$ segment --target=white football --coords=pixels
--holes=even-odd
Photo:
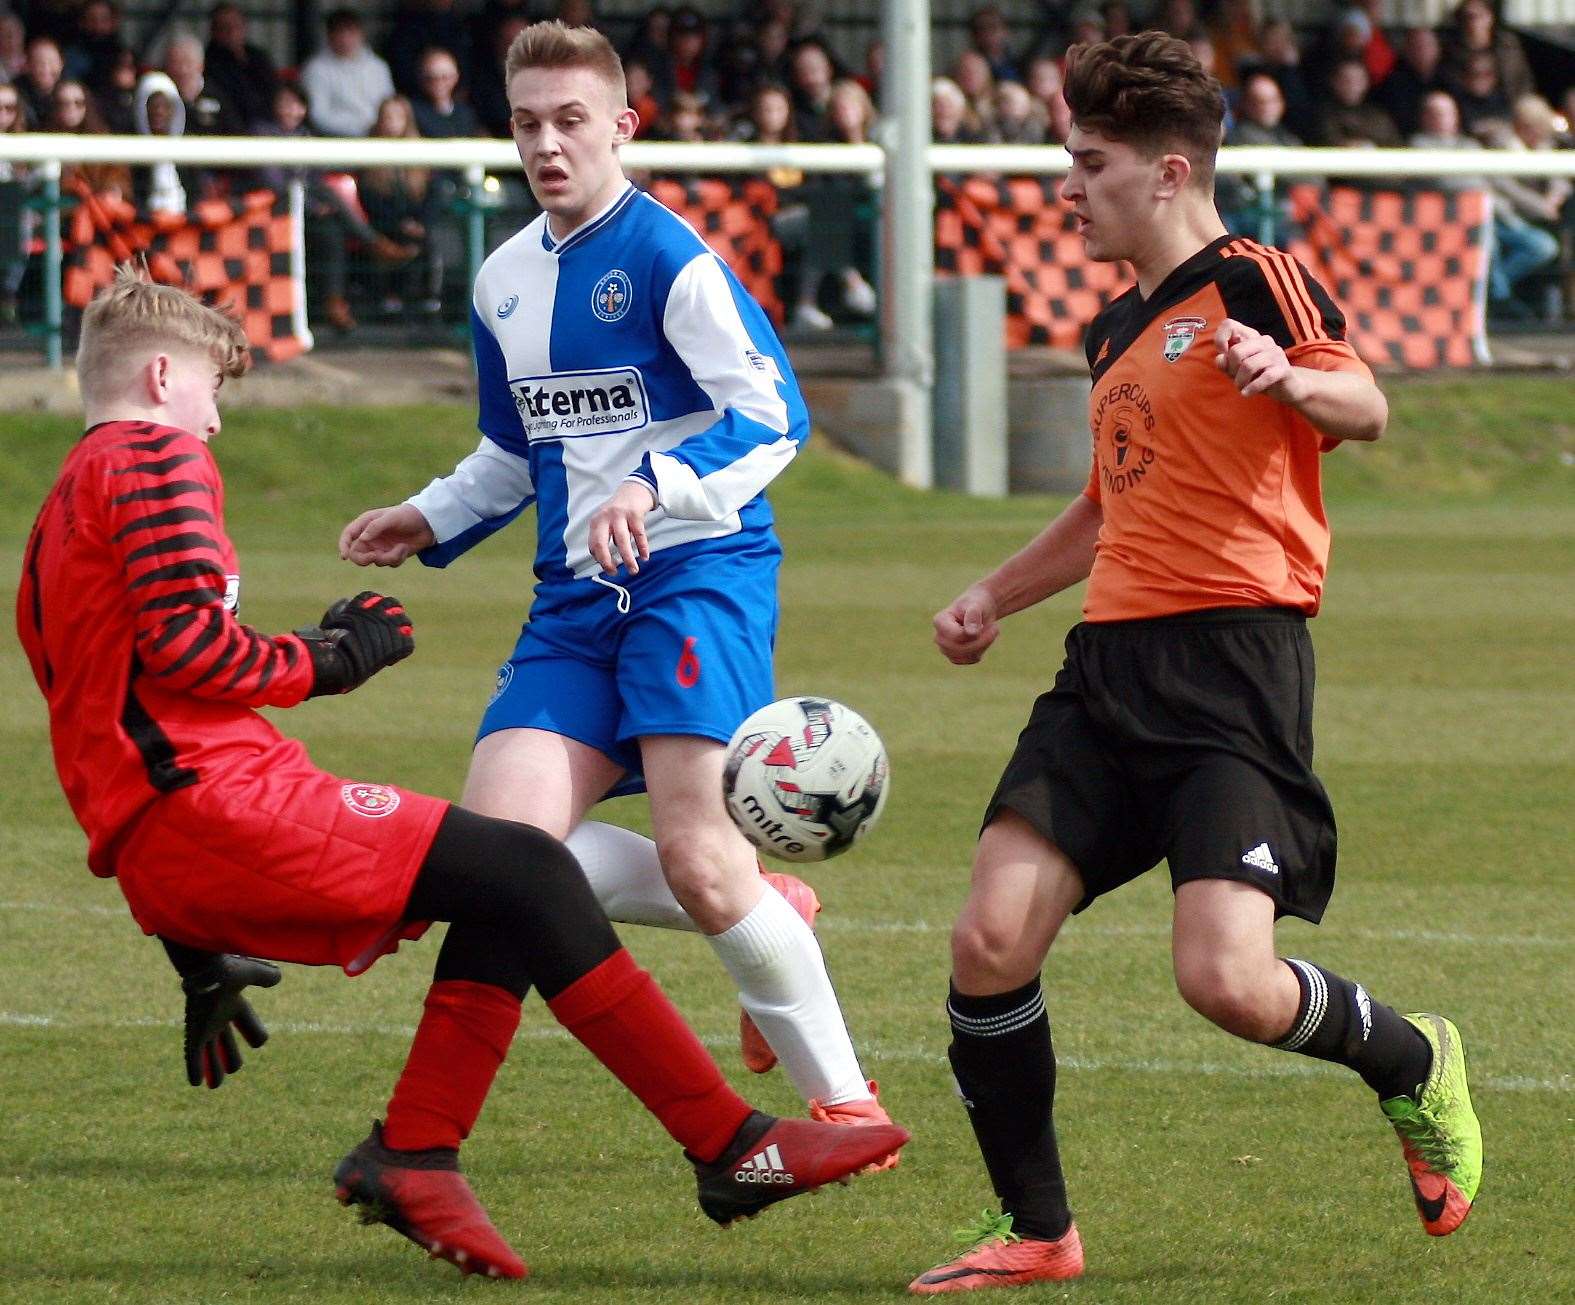
[[[724,773],[724,797],[731,817],[752,844],[770,855],[793,862],[819,862],[846,851],[876,823],[885,804],[889,782],[889,762],[880,737],[863,718],[843,704],[825,698],[795,697],[776,701],[754,712],[741,724],[728,744]]]

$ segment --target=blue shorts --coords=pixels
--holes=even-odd
[[[531,615],[509,660],[499,669],[496,690],[483,715],[477,738],[508,728],[534,728],[570,737],[605,754],[628,772],[607,797],[645,790],[637,739],[646,735],[694,735],[726,742],[746,716],[774,699],[773,653],[778,619],[777,575],[781,549],[773,537],[718,549],[717,541],[678,546],[656,553],[633,578],[621,571],[610,585],[588,578],[539,587]]]

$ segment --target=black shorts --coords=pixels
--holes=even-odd
[[[1312,770],[1313,653],[1304,617],[1286,609],[1225,608],[1146,620],[1079,624],[1067,634],[1066,660],[1051,690],[1038,699],[984,817],[986,827],[1003,808],[1016,812],[1074,861],[1087,888],[1078,910],[1168,858],[1173,886],[1195,879],[1228,879],[1250,883],[1274,899],[1278,912],[1318,922],[1333,891],[1337,832],[1329,798]]]

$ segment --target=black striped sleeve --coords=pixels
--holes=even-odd
[[[171,688],[203,698],[226,700],[249,706],[293,706],[309,693],[312,677],[310,659],[301,656],[297,635],[265,636],[241,624],[224,604],[234,554],[222,524],[222,488],[209,452],[194,436],[167,432],[109,449],[104,470],[110,493],[109,536],[121,565],[142,673]],[[165,455],[151,461],[148,452]]]

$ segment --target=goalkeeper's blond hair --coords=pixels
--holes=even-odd
[[[81,395],[89,403],[118,395],[152,353],[173,352],[207,355],[225,378],[241,377],[248,369],[252,358],[241,323],[226,310],[206,305],[182,288],[155,283],[140,261],[119,264],[113,280],[84,310],[76,366]]]

